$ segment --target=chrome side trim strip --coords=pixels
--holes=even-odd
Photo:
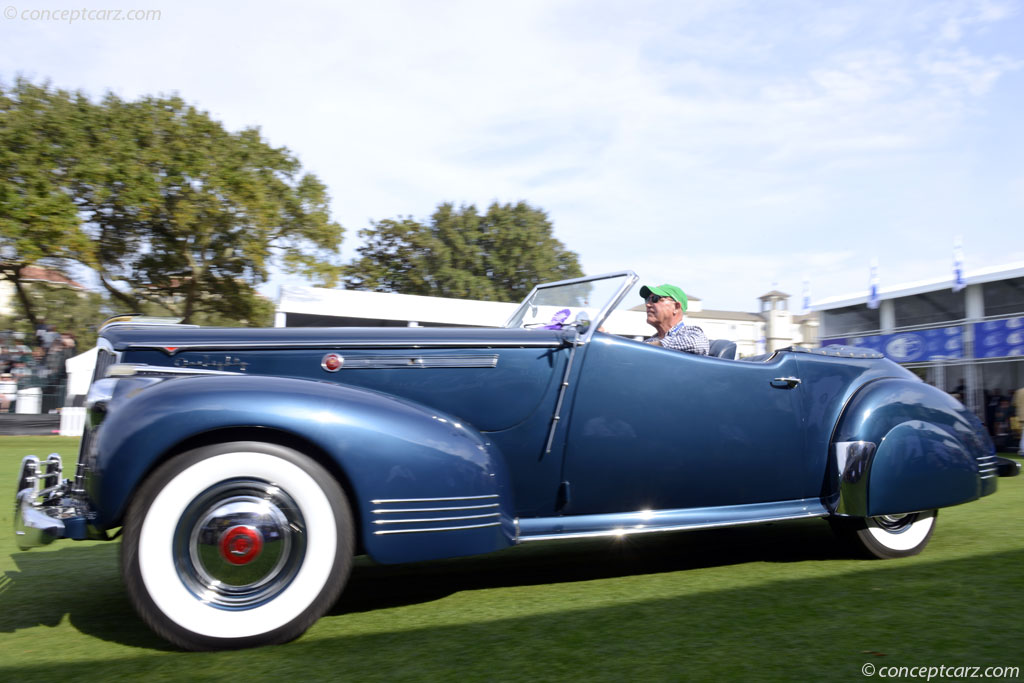
[[[403,513],[437,512],[446,511],[469,510],[488,509],[500,507],[498,503],[490,504],[447,507],[413,508],[397,509],[375,509],[370,512],[376,514]]]
[[[401,529],[379,530],[374,532],[375,535],[402,534],[411,533],[440,532],[447,531],[466,530],[483,528],[500,526],[500,522],[489,523],[459,526],[443,527],[436,527],[420,529]]]
[[[369,502],[373,504],[406,503],[446,501],[473,500],[494,499],[500,498],[498,494],[488,494],[486,495],[447,497],[417,498],[393,499],[373,499]]]
[[[566,345],[560,340],[526,341],[495,340],[456,341],[362,341],[255,343],[220,343],[179,345],[172,351],[168,351],[165,345],[149,344],[129,344],[125,350],[158,350],[173,355],[185,352],[202,351],[276,350],[297,349],[318,349],[329,350],[351,348],[369,349],[376,348],[402,349],[439,348],[556,348]]]
[[[340,370],[367,369],[440,368],[495,368],[498,363],[498,355],[453,355],[449,356],[380,356],[346,357]]]
[[[433,518],[416,518],[402,519],[376,520],[372,523],[379,525],[386,524],[428,523],[450,521],[457,521],[499,517],[501,513],[495,512],[494,513],[460,516]]]
[[[518,541],[523,542],[581,538],[589,538],[607,536],[623,536],[644,533],[649,533],[706,529],[739,526],[780,521],[826,517],[830,515],[827,511],[808,511],[807,513],[776,516],[769,516],[738,521],[732,521],[680,524],[664,526],[649,526],[639,525],[635,527],[619,527],[611,529],[577,532],[569,532],[562,534],[545,534],[530,536],[519,536]]]
[[[171,366],[155,366],[142,364],[116,363],[108,366],[105,373],[106,377],[148,376],[157,375],[229,375],[233,376],[243,374],[238,372],[187,367]]]

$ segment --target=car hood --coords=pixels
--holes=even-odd
[[[483,328],[208,328],[173,325],[117,325],[102,330],[102,338],[120,355],[122,363],[296,378],[357,386],[410,400],[454,415],[484,431],[499,431],[521,423],[543,406],[542,413],[549,416],[575,332],[571,330]],[[334,355],[339,366],[329,370],[325,360]]]

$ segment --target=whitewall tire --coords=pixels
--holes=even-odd
[[[334,605],[348,577],[354,546],[352,518],[346,496],[334,478],[320,464],[290,448],[261,442],[235,442],[207,446],[173,457],[156,470],[137,491],[127,513],[121,563],[126,586],[136,610],[153,629],[178,646],[196,650],[236,648],[285,642],[297,637]]]
[[[862,554],[872,557],[886,559],[911,556],[920,553],[928,543],[934,530],[938,512],[937,510],[924,511],[899,515],[892,515],[864,518],[831,518],[833,529]]]

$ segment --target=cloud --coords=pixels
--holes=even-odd
[[[996,244],[1019,214],[1020,195],[1008,190],[1020,171],[988,149],[1024,149],[1017,121],[1023,57],[1019,2],[794,2],[781,6],[752,2],[394,2],[371,3],[326,3],[292,6],[257,1],[243,6],[178,3],[164,7],[161,21],[143,25],[0,25],[7,48],[0,56],[0,77],[9,81],[19,70],[97,95],[109,87],[127,97],[175,90],[235,128],[258,124],[271,143],[288,147],[329,186],[334,214],[348,229],[347,254],[369,220],[404,215],[427,217],[441,201],[478,203],[524,199],[549,211],[560,239],[577,252],[590,273],[632,267],[671,280],[674,272],[692,275],[708,307],[746,307],[772,283],[796,295],[805,270],[819,295],[866,282],[867,261],[884,244],[910,262],[921,233],[953,235],[984,205],[986,214],[975,244]],[[945,269],[948,245],[918,244],[922,263]],[[1000,250],[986,246],[977,258],[999,259]]]
[[[1003,21],[1015,15],[1019,10],[1014,3],[985,0],[969,0],[965,1],[945,2],[932,3],[930,10],[925,10],[924,15],[939,24],[937,35],[942,41],[953,43],[961,41],[967,33],[973,30],[983,30],[991,24]]]

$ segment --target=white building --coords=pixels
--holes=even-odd
[[[1011,393],[1024,385],[1024,262],[967,270],[963,277],[964,288],[954,292],[952,278],[947,275],[926,280],[879,288],[877,308],[868,308],[868,291],[824,299],[813,303],[812,308],[821,314],[821,338],[823,344],[837,343],[867,346],[883,352],[889,358],[911,369],[925,380],[947,391],[959,394],[964,402],[984,420],[987,395]]]

